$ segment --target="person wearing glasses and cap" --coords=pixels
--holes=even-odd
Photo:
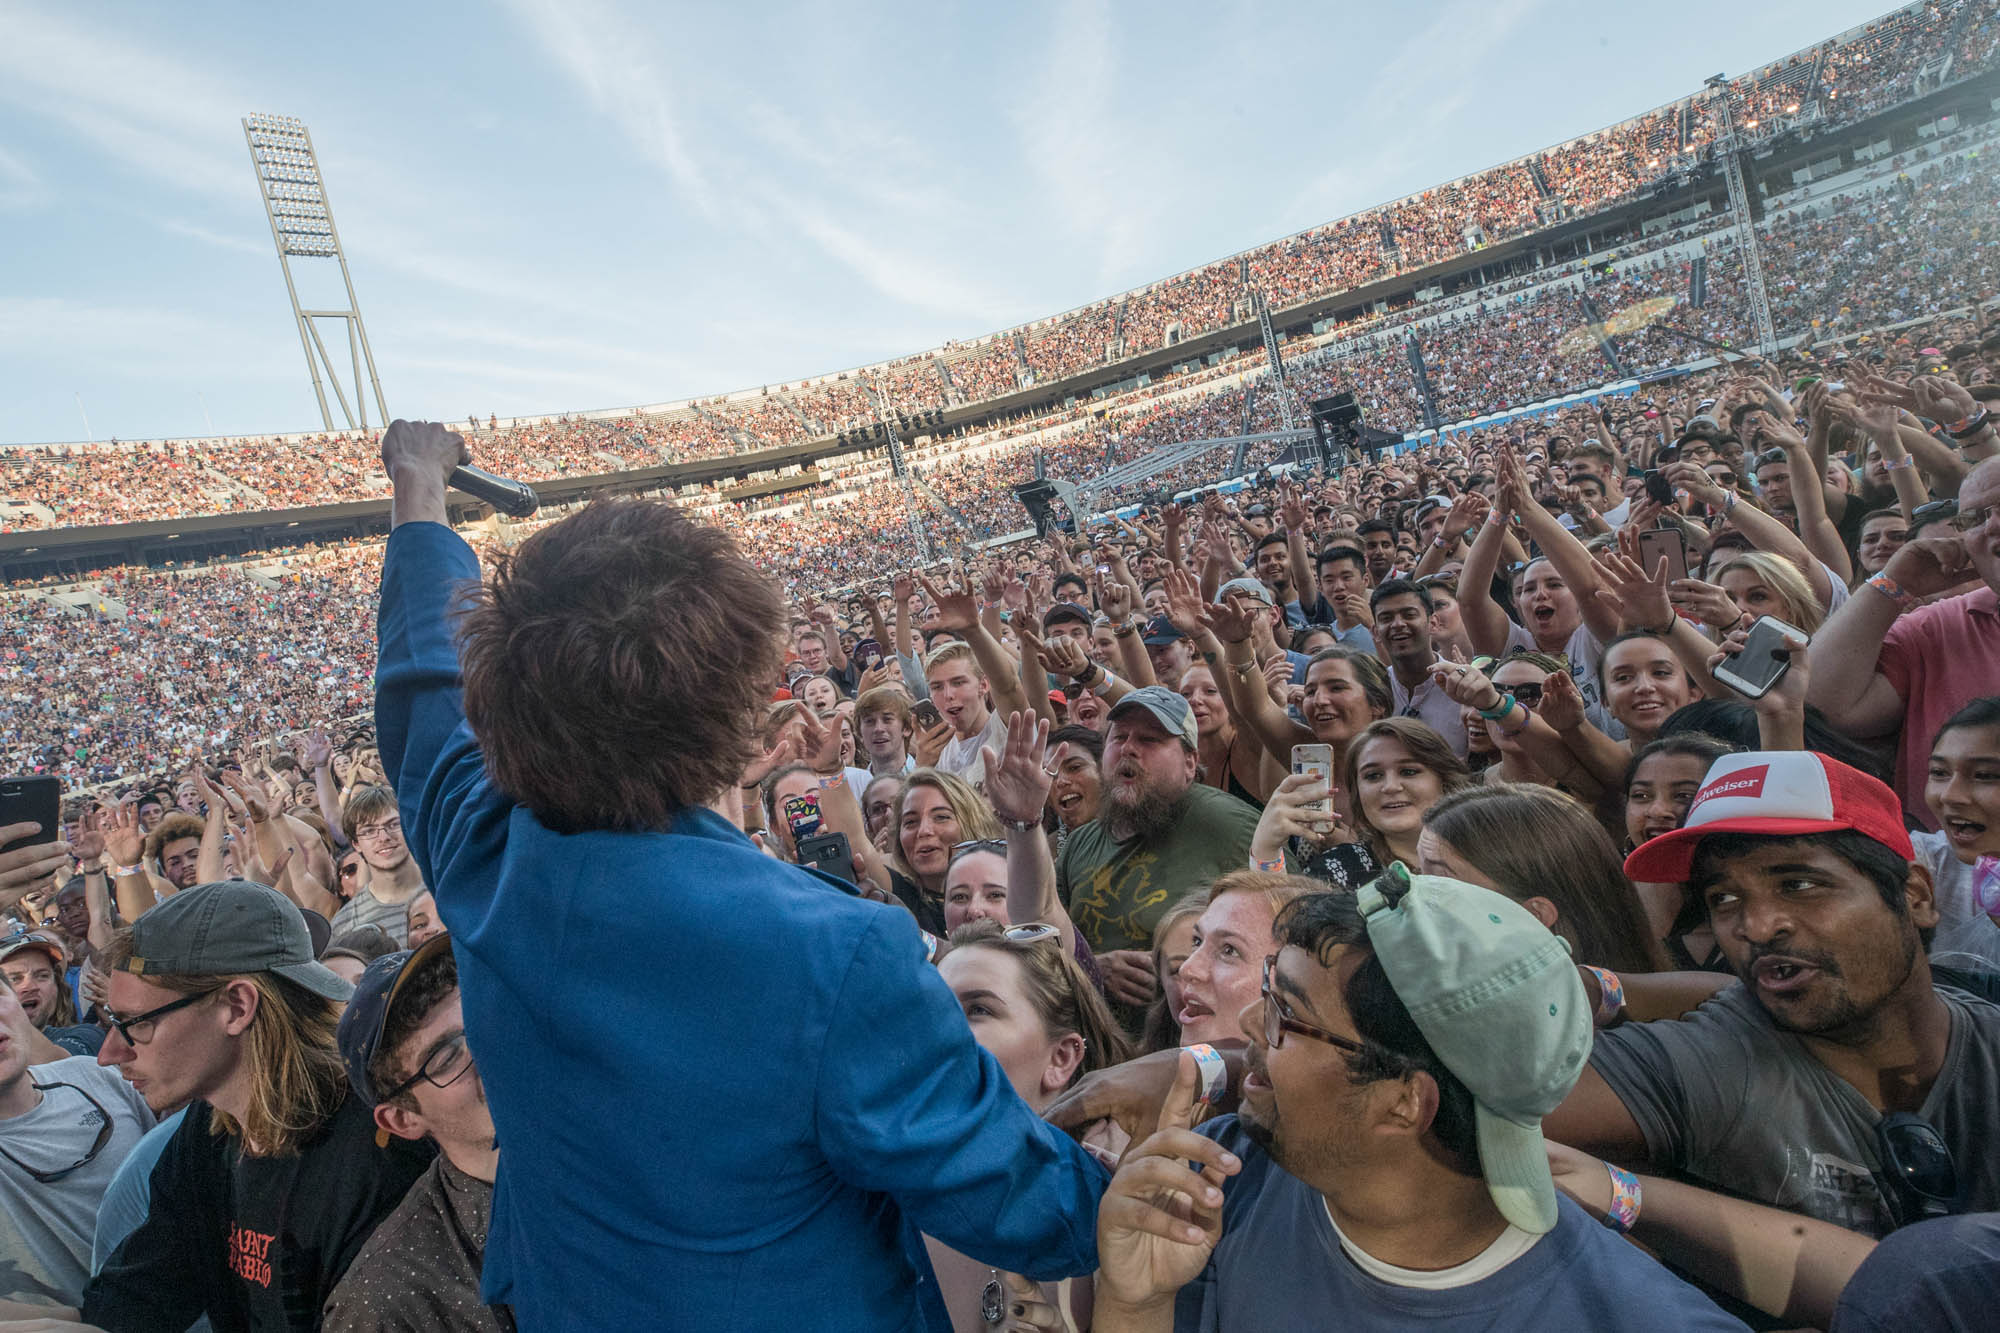
[[[1682,883],[1704,904],[1717,944],[1739,981],[1678,1020],[1618,1024],[1603,1031],[1577,1090],[1547,1121],[1551,1137],[1588,1151],[1652,1163],[1752,1198],[1874,1236],[1931,1215],[2000,1209],[2000,1156],[1992,1151],[1993,1108],[2000,1103],[2000,1007],[1935,981],[1926,948],[1939,920],[1930,872],[1915,856],[1894,792],[1877,780],[1810,750],[1726,754],[1711,765],[1680,828],[1648,840],[1626,859],[1625,872],[1633,881]]]
[[[25,1307],[76,1306],[90,1274],[92,1228],[100,1202],[117,1168],[154,1123],[154,1114],[124,1080],[89,1057],[52,1051],[9,987],[0,986],[0,1220],[0,1317],[21,1317],[50,1311]]]
[[[1101,1206],[1094,1333],[1326,1327],[1507,1329],[1738,1330],[1743,1326],[1618,1235],[1628,1225],[1603,1226],[1555,1190],[1541,1123],[1583,1071],[1593,1035],[1590,1001],[1564,943],[1519,905],[1492,891],[1437,876],[1412,876],[1400,865],[1355,893],[1308,893],[1279,914],[1259,1000],[1242,1011],[1247,1048],[1238,1112],[1187,1129],[1196,1098],[1196,1058],[1186,1053],[1154,1134],[1126,1153]],[[1192,1198],[1191,1217],[1168,1210],[1169,1190]]]
[[[438,934],[413,949],[378,958],[366,969],[341,1017],[337,1037],[354,1095],[372,1108],[378,1135],[434,1143],[438,1157],[361,1249],[326,1304],[324,1333],[377,1333],[381,1330],[511,1332],[516,1327],[510,1310],[482,1303],[478,1291],[498,1160],[498,1144],[482,1083],[466,1041],[457,970],[448,935]]]
[[[321,1307],[368,1236],[428,1166],[434,1150],[399,1138],[378,1146],[372,1110],[350,1089],[335,1038],[336,1021],[353,988],[314,959],[307,927],[297,906],[267,886],[236,880],[199,885],[175,894],[117,933],[102,954],[109,996],[102,1008],[111,1030],[98,1057],[157,1113],[187,1103],[187,1111],[150,1175],[150,1210],[84,1287],[79,1310],[32,1312],[127,1333],[180,1333],[203,1314],[220,1330],[317,1330]],[[0,1302],[0,1319],[27,1318],[25,1309]]]

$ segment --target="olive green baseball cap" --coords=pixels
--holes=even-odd
[[[138,976],[226,976],[266,972],[285,978],[324,998],[346,1002],[352,993],[351,985],[315,959],[310,933],[300,908],[277,890],[241,879],[202,884],[172,895],[144,913],[132,925],[132,949],[122,969]]]
[[[1594,1027],[1587,995],[1565,942],[1520,905],[1497,892],[1443,877],[1411,874],[1399,863],[1360,890],[1357,901],[1370,943],[1392,986],[1440,1061],[1472,1092],[1481,1170],[1494,1204],[1509,1222],[1532,1234],[1546,1234],[1557,1221],[1557,1203],[1540,1121],[1563,1101],[1580,1077],[1592,1047]]]

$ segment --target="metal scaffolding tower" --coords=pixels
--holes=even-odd
[[[241,121],[275,244],[324,427],[330,432],[337,429],[324,389],[330,384],[348,429],[368,429],[367,400],[362,383],[363,365],[382,426],[389,420],[370,347],[310,136],[302,122],[293,117],[250,115]],[[293,259],[329,259],[337,261],[346,296],[345,310],[303,308],[291,268]],[[318,328],[322,319],[344,322],[351,372],[352,404]]]
[[[1286,377],[1286,371],[1270,316],[1266,296],[1258,290],[1253,296],[1261,334],[1270,370],[1270,385],[1277,397],[1283,428],[1288,431],[1295,428],[1293,396]]]
[[[1754,313],[1758,354],[1771,356],[1778,347],[1751,213],[1749,196],[1740,161],[1741,146],[1724,76],[1716,75],[1706,80],[1719,114],[1722,131],[1718,142],[1732,209],[1735,213],[1738,248],[1742,255]]]
[[[920,561],[927,565],[933,560],[932,548],[918,512],[918,503],[915,485],[908,471],[896,419],[887,396],[871,382],[868,387],[884,430],[893,478],[898,480],[905,499],[906,515]]]

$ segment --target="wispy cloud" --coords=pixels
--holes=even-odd
[[[208,245],[238,253],[275,258],[275,248],[269,241],[260,244],[246,237],[218,232],[206,227],[174,218],[160,218],[159,225],[166,231],[196,240]]]
[[[0,147],[0,211],[24,211],[41,206],[52,198],[52,192],[26,158]]]

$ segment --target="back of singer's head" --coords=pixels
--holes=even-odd
[[[498,561],[458,620],[466,712],[493,781],[555,831],[665,829],[681,809],[706,803],[738,778],[757,747],[759,726],[782,653],[777,631],[785,623],[784,604],[771,580],[752,566],[725,530],[696,523],[666,501],[604,499],[534,535]]]

